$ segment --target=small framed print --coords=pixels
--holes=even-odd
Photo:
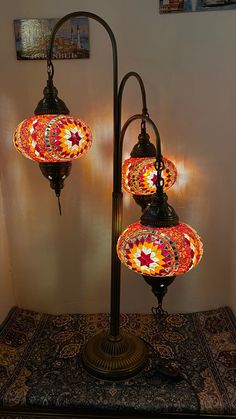
[[[229,10],[236,9],[236,0],[159,0],[159,10],[161,14],[168,13],[189,12],[193,12],[197,11],[201,12],[204,11]]]
[[[14,20],[14,25],[17,60],[40,60],[47,59],[47,54],[49,41],[52,30],[59,19],[48,19],[20,19]],[[81,17],[77,18],[72,18],[63,24],[57,33],[54,42],[53,59],[70,59],[89,58],[90,53],[89,44],[89,22],[87,17]]]

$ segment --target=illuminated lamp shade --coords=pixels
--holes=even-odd
[[[149,195],[155,193],[156,189],[157,174],[156,165],[155,167],[156,158],[144,157],[146,158],[130,158],[124,161],[122,171],[122,180],[123,188],[129,193],[136,195]],[[177,171],[176,167],[173,162],[164,157],[163,158],[164,168],[162,174],[164,181],[164,191],[168,190],[175,183],[177,176]]]
[[[171,227],[160,227],[156,228],[143,225],[139,222],[132,224],[123,232],[118,241],[117,246],[117,250],[118,256],[123,264],[129,269],[146,276],[157,277],[162,277],[177,276],[186,273],[197,265],[201,258],[203,253],[203,248],[201,240],[196,231],[186,224],[180,223]]]
[[[87,153],[92,144],[92,134],[90,128],[82,121],[70,115],[56,114],[46,114],[42,115],[37,115],[27,118],[18,125],[14,134],[14,142],[16,149],[26,157],[39,162],[68,162],[78,158]]]

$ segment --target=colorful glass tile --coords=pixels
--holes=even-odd
[[[118,256],[123,264],[129,269],[133,270],[140,274],[157,277],[168,276],[175,276],[180,275],[190,270],[196,266],[202,257],[203,251],[203,246],[200,238],[194,229],[182,222],[176,226],[171,227],[155,228],[142,225],[139,221],[128,227],[120,236],[117,245],[117,250]]]
[[[69,115],[37,115],[26,119],[20,123],[16,129],[14,136],[14,143],[18,151],[28,158],[41,162],[66,162],[80,157],[88,151],[91,146],[92,140],[92,134],[90,128],[84,122],[79,119]]]
[[[124,161],[122,172],[122,180],[123,188],[129,193],[137,195],[147,195],[155,193],[156,189],[157,171],[155,166],[156,158],[144,158],[130,158]],[[163,156],[164,168],[163,172],[164,186],[164,191],[168,190],[175,183],[177,176],[177,170],[173,162],[164,157]]]

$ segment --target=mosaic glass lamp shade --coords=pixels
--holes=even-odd
[[[155,193],[156,190],[157,172],[155,164],[156,162],[156,158],[146,157],[141,158],[130,158],[124,161],[122,169],[122,180],[123,188],[129,193],[136,195],[149,195]],[[177,170],[173,162],[164,157],[163,156],[164,169],[162,175],[164,179],[164,191],[168,190],[175,183],[177,176]]]
[[[70,115],[58,114],[45,114],[43,115],[36,115],[28,118],[21,122],[16,129],[14,136],[14,143],[18,151],[28,158],[40,162],[68,162],[78,158],[87,153],[92,144],[92,134],[90,128],[81,120]]]
[[[85,122],[71,115],[65,103],[58,96],[58,91],[53,83],[53,77],[54,71],[52,63],[48,63],[48,80],[43,92],[43,97],[37,105],[33,116],[26,119],[19,124],[15,131],[13,140],[16,148],[22,155],[39,163],[39,167],[44,177],[48,179],[51,187],[55,192],[58,199],[59,210],[61,215],[60,193],[64,185],[65,179],[69,176],[71,171],[72,161],[79,158],[87,152],[91,146],[92,140],[92,134],[90,129]]]
[[[197,265],[201,258],[203,253],[203,248],[201,240],[196,231],[186,224],[180,223],[171,227],[160,227],[156,228],[142,225],[139,221],[128,227],[120,236],[117,245],[118,256],[123,264],[129,269],[146,276],[161,277],[177,276],[186,273]]]

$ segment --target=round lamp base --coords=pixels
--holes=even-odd
[[[145,343],[139,338],[135,336],[123,333],[116,337],[111,336],[108,332],[103,331],[92,338],[88,341],[82,353],[82,360],[85,367],[91,374],[99,378],[110,380],[114,380],[125,379],[134,376],[144,368],[147,360],[147,349]]]

